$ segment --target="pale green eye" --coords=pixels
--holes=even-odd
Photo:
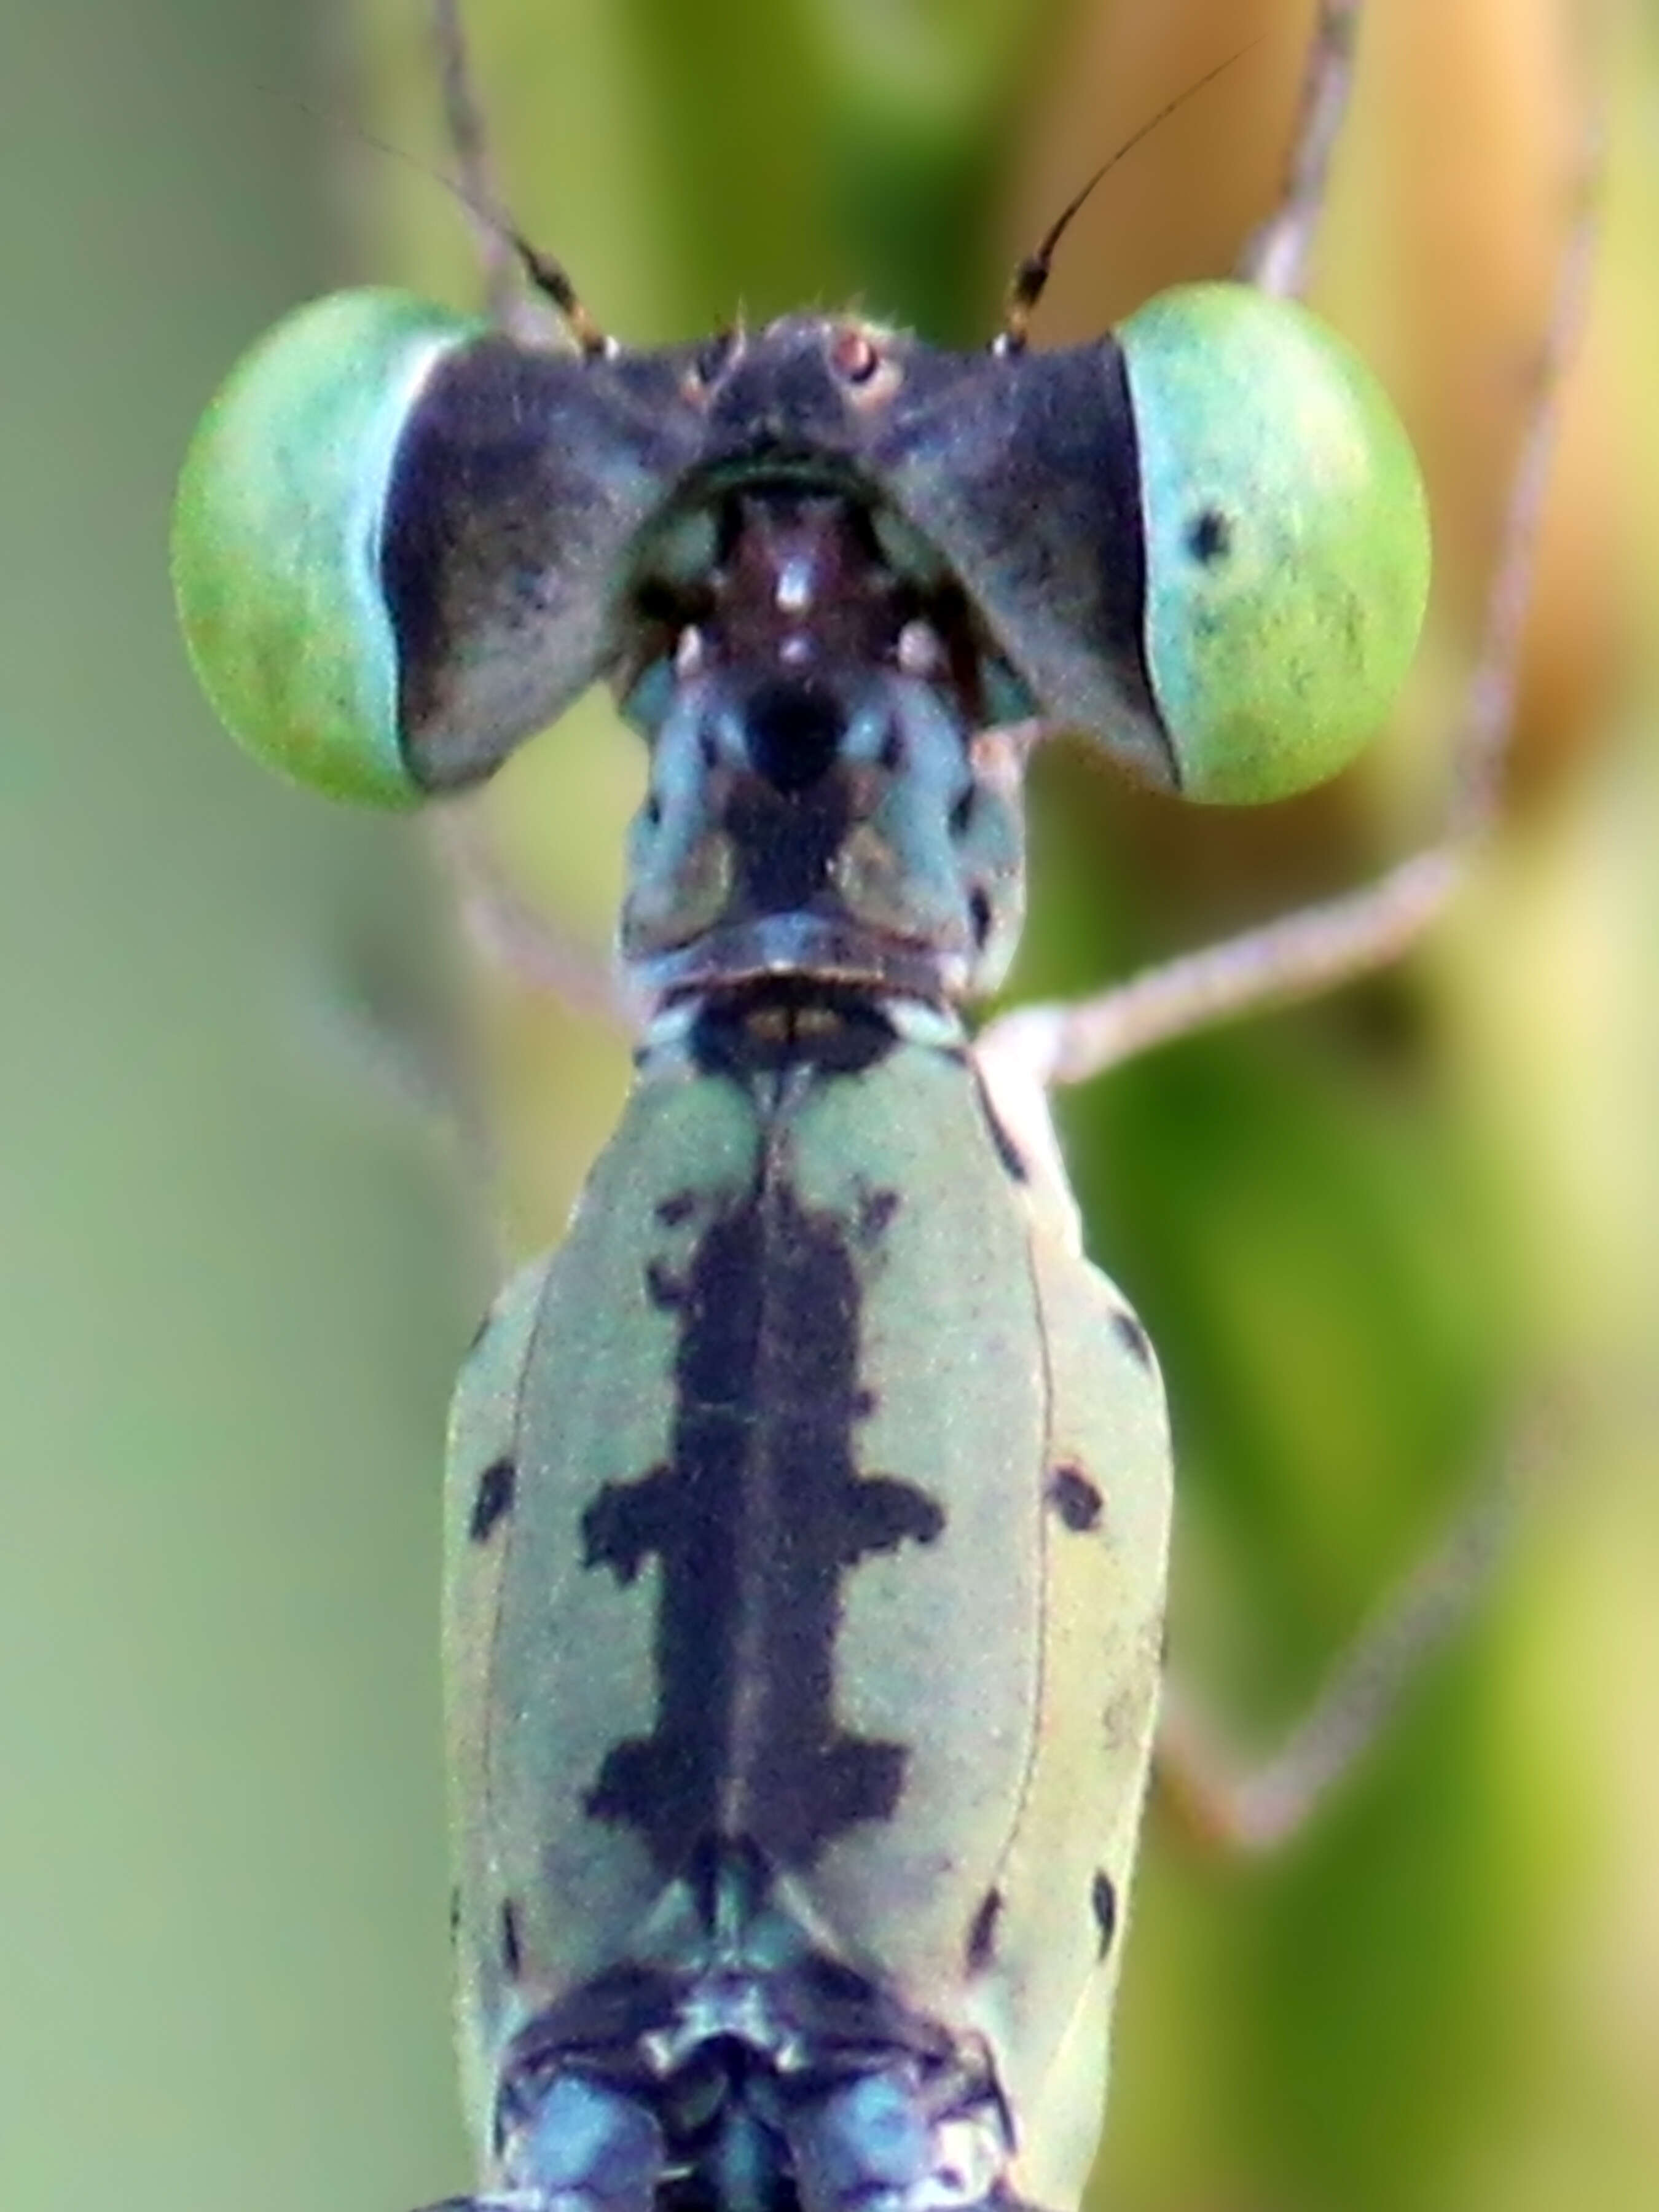
[[[1414,651],[1429,585],[1430,545],[1425,496],[1413,450],[1386,395],[1358,356],[1309,313],[1243,287],[1213,283],[1176,289],[1156,297],[1119,328],[1134,415],[1146,538],[1145,662],[1188,798],[1248,804],[1289,796],[1336,773],[1376,732],[1401,684]]]
[[[197,431],[182,473],[173,522],[172,572],[185,635],[198,678],[226,726],[254,755],[284,774],[338,797],[395,806],[422,796],[399,743],[398,653],[380,569],[385,507],[400,437],[434,365],[483,325],[393,290],[360,290],[332,295],[298,310],[259,341],[234,369]]]

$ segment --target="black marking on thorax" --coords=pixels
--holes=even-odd
[[[512,1510],[516,1492],[517,1472],[514,1460],[505,1457],[494,1461],[484,1468],[477,1479],[468,1528],[469,1540],[477,1544],[486,1543],[502,1518]]]
[[[1121,1342],[1131,1355],[1141,1366],[1150,1369],[1153,1363],[1151,1342],[1146,1329],[1133,1313],[1125,1307],[1115,1312],[1112,1317],[1114,1327]]]
[[[976,1068],[975,1072],[976,1096],[993,1147],[1004,1170],[1013,1182],[1023,1185],[1030,1181],[1030,1170],[1024,1158],[999,1115],[983,1077]]]
[[[502,1972],[509,1981],[517,1981],[522,1971],[522,1947],[517,1908],[514,1900],[509,1898],[503,1899],[500,1910],[500,1956]]]
[[[1090,1905],[1097,1932],[1097,1956],[1103,1962],[1109,1953],[1116,1927],[1117,1910],[1116,1893],[1109,1876],[1102,1869],[1094,1874],[1091,1886]]]
[[[1104,1504],[1098,1487],[1080,1468],[1069,1464],[1055,1468],[1049,1478],[1048,1497],[1066,1528],[1077,1533],[1090,1533],[1099,1526]]]
[[[728,1075],[745,1083],[759,1073],[811,1071],[823,1076],[863,1073],[894,1051],[898,1038],[878,997],[862,991],[786,976],[727,994],[710,994],[701,1002],[690,1040],[692,1057],[700,1073]]]
[[[985,1972],[995,1960],[997,1929],[1006,1903],[1002,1892],[994,1887],[984,1894],[969,1923],[964,1949],[964,1964],[969,1975]]]
[[[840,1723],[836,1691],[844,1578],[872,1554],[936,1540],[945,1525],[942,1506],[915,1482],[859,1472],[854,1433],[874,1401],[860,1382],[860,1263],[897,1210],[890,1193],[869,1195],[850,1219],[803,1206],[788,1171],[774,1159],[746,1197],[708,1220],[683,1273],[650,1262],[648,1294],[677,1319],[676,1408],[669,1459],[636,1480],[602,1486],[582,1516],[585,1564],[631,1583],[649,1558],[657,1560],[656,1714],[653,1733],[613,1744],[586,1797],[590,1816],[635,1827],[665,1873],[680,1867],[707,1837],[746,1837],[777,1866],[807,1866],[849,1826],[892,1817],[902,1794],[907,1746],[857,1736]]]

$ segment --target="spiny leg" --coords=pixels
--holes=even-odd
[[[473,82],[462,16],[462,0],[433,0],[431,33],[437,64],[446,125],[467,207],[489,310],[495,319],[515,336],[533,336],[542,329],[539,317],[526,330],[532,313],[519,280],[519,264],[507,226],[495,219],[501,204],[495,185],[482,106]]]
[[[1306,288],[1314,240],[1327,196],[1330,165],[1350,100],[1362,0],[1322,0],[1301,89],[1297,125],[1280,204],[1253,235],[1238,258],[1237,276],[1277,298],[1300,298]]]
[[[307,992],[304,1011],[309,1041],[362,1097],[387,1111],[395,1127],[421,1139],[477,1203],[469,1210],[482,1219],[501,1182],[501,1168],[488,1115],[464,1074],[464,1059],[453,1039],[384,1000],[368,970],[353,966],[325,992]],[[424,828],[447,885],[464,936],[481,957],[529,988],[555,996],[571,1011],[634,1037],[641,1024],[621,975],[599,949],[551,921],[502,882],[477,803],[460,800],[436,809]],[[495,1255],[504,1266],[512,1255],[503,1250]]]
[[[588,313],[562,263],[541,252],[511,221],[494,187],[482,109],[474,88],[461,19],[461,0],[434,0],[433,34],[448,136],[461,173],[457,190],[471,215],[490,310],[507,334],[529,345],[556,343],[561,336],[573,338],[586,355],[610,356],[615,346]]]
[[[465,1079],[457,1042],[427,1009],[412,1009],[379,988],[371,963],[349,957],[331,961],[326,987],[313,984],[305,991],[301,1010],[307,1056],[399,1134],[410,1138],[472,1194],[494,1188],[500,1176],[489,1132]]]
[[[1516,671],[1553,447],[1561,379],[1582,322],[1593,252],[1600,121],[1586,136],[1571,229],[1558,272],[1548,322],[1532,380],[1533,398],[1510,477],[1479,644],[1452,746],[1452,784],[1441,837],[1368,884],[1163,964],[1082,1000],[1022,1006],[988,1026],[980,1049],[1046,1088],[1083,1082],[1157,1045],[1243,1014],[1306,998],[1393,962],[1436,920],[1466,876],[1474,848],[1489,828],[1496,809],[1514,706]]]
[[[1436,1544],[1389,1591],[1330,1665],[1316,1695],[1270,1756],[1245,1769],[1229,1759],[1200,1708],[1174,1680],[1164,1686],[1156,1750],[1155,1776],[1160,1802],[1200,1845],[1240,1854],[1264,1855],[1282,1846],[1310,1820],[1378,1741],[1428,1661],[1458,1632],[1526,1512],[1553,1484],[1588,1410],[1571,1397],[1549,1393],[1525,1422],[1494,1479],[1484,1483]]]
[[[430,833],[467,941],[482,957],[532,990],[551,995],[575,1012],[633,1036],[639,1029],[639,1012],[614,962],[578,933],[564,929],[505,883],[480,809],[476,804],[453,805],[437,811]]]
[[[1383,1734],[1411,1684],[1466,1619],[1474,1596],[1487,1584],[1515,1519],[1514,1499],[1506,1487],[1482,1493],[1436,1549],[1419,1562],[1338,1656],[1315,1698],[1272,1755],[1242,1772],[1228,1757],[1202,1713],[1173,1678],[1164,1686],[1154,1768],[1160,1800],[1193,1838],[1207,1847],[1243,1854],[1265,1854],[1280,1847],[1310,1819]]]

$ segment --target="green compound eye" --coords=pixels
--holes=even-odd
[[[1413,453],[1388,398],[1356,355],[1308,313],[1240,286],[1215,283],[1175,289],[1153,299],[1118,329],[1134,412],[1146,537],[1145,661],[1188,798],[1249,804],[1288,796],[1335,774],[1376,731],[1410,666],[1427,595],[1431,550],[1425,496]]]
[[[234,370],[196,433],[183,470],[173,520],[172,568],[181,623],[197,676],[225,726],[252,754],[285,775],[337,797],[384,805],[412,805],[423,794],[399,744],[398,653],[380,569],[385,509],[400,437],[435,365],[484,326],[394,290],[358,290],[330,296],[295,312],[260,340]]]

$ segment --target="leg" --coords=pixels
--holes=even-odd
[[[503,229],[489,219],[499,204],[491,171],[483,113],[471,78],[462,15],[462,0],[434,0],[432,33],[447,134],[458,167],[462,194],[473,218],[472,227],[490,313],[506,327],[512,327],[519,301],[516,258]]]
[[[429,825],[440,866],[449,884],[464,932],[481,957],[533,991],[555,996],[573,1010],[634,1036],[638,1028],[638,1012],[613,962],[524,901],[501,878],[477,805],[455,803],[434,811]]]
[[[1330,162],[1349,100],[1362,0],[1322,0],[1303,85],[1296,132],[1280,204],[1251,238],[1239,258],[1237,276],[1278,298],[1299,298],[1306,288],[1313,239],[1326,199]]]
[[[1244,1855],[1279,1849],[1307,1822],[1377,1740],[1423,1666],[1460,1626],[1486,1588],[1513,1520],[1513,1499],[1503,1490],[1481,1496],[1437,1548],[1423,1559],[1338,1657],[1311,1705],[1270,1759],[1241,1774],[1219,1753],[1213,1733],[1175,1684],[1166,1684],[1154,1771],[1161,1800],[1193,1838],[1206,1846]]]
[[[394,987],[384,989],[371,962],[347,958],[305,990],[301,1011],[307,1045],[357,1096],[384,1112],[399,1132],[413,1134],[488,1212],[484,1197],[498,1188],[501,1173],[488,1119],[467,1078],[457,1041],[428,1009],[406,1005]],[[465,935],[482,957],[533,990],[554,995],[574,1012],[633,1036],[640,1026],[621,977],[598,949],[564,933],[501,883],[481,815],[474,805],[453,804],[433,811],[426,826]]]
[[[463,0],[433,0],[432,39],[441,88],[447,132],[459,173],[459,196],[470,214],[489,311],[504,330],[527,343],[545,343],[559,327],[538,301],[527,297],[520,280],[521,255],[495,184],[483,111],[471,71],[462,16]]]
[[[1472,848],[1490,826],[1498,794],[1537,532],[1547,485],[1560,378],[1581,323],[1591,259],[1596,149],[1594,134],[1587,144],[1573,221],[1534,380],[1534,397],[1510,482],[1481,637],[1453,744],[1453,782],[1441,838],[1367,885],[1157,967],[1089,999],[1019,1007],[987,1028],[981,1046],[1048,1086],[1081,1082],[1161,1042],[1249,1012],[1304,998],[1391,962],[1417,939],[1444,907],[1466,872]]]
[[[497,1178],[489,1139],[467,1091],[459,1048],[434,1007],[409,1004],[404,994],[381,988],[373,965],[348,951],[302,983],[296,1019],[307,1059],[397,1134],[410,1138],[470,1192],[489,1190]]]

